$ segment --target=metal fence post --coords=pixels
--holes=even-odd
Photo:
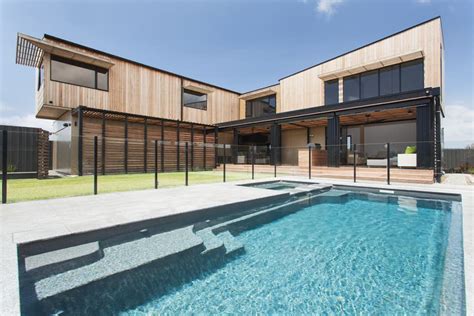
[[[158,142],[156,139],[154,142],[154,186],[156,190],[158,187]]]
[[[7,202],[7,158],[8,138],[8,134],[7,130],[3,130],[2,133],[2,204],[6,204]]]
[[[226,144],[224,144],[223,147],[223,182],[226,182]]]
[[[188,169],[188,142],[185,142],[185,185],[188,186]]]
[[[390,143],[388,143],[386,144],[387,152],[387,184],[390,185]]]
[[[97,195],[97,183],[98,177],[97,173],[98,169],[98,137],[96,136],[94,136],[94,165],[93,169],[94,175],[94,195]]]
[[[356,171],[357,157],[356,144],[354,144],[353,147],[353,182],[356,183]]]
[[[255,159],[255,145],[251,147],[253,149],[251,149],[252,165],[252,180],[254,180],[254,175]]]
[[[309,179],[311,179],[311,177],[312,169],[311,171],[312,165],[312,160],[311,162],[312,154],[312,147],[310,146],[308,146],[308,152],[309,156],[308,159],[308,163]]]
[[[274,177],[277,177],[277,168],[276,155],[276,151],[274,147],[272,147],[273,154],[274,170]]]

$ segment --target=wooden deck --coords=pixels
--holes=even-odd
[[[434,182],[434,174],[433,170],[421,169],[401,169],[393,166],[390,171],[390,181],[396,183],[408,183],[431,184]],[[337,167],[329,167],[313,166],[311,172],[312,177],[344,179],[353,179],[353,167],[349,166]],[[386,182],[387,178],[387,172],[386,168],[375,167],[371,168],[363,166],[358,166],[356,171],[358,180]],[[295,175],[308,176],[308,168],[286,165],[277,166],[277,175]],[[226,164],[226,171],[233,172],[251,172],[251,165],[247,164]],[[268,173],[273,174],[274,170],[274,166],[270,165],[255,165],[255,173]],[[216,170],[223,170],[221,164]]]

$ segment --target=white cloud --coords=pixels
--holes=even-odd
[[[474,109],[463,105],[448,105],[444,108],[446,117],[442,121],[442,126],[444,129],[444,141],[445,147],[465,147],[466,145],[474,143]]]
[[[318,12],[322,13],[328,16],[330,16],[335,13],[335,10],[336,6],[340,5],[344,0],[317,0],[316,8]]]
[[[32,114],[22,116],[18,115],[8,116],[0,115],[0,125],[22,126],[29,127],[36,127],[41,128],[48,131],[52,131],[52,121],[50,120],[38,119]]]

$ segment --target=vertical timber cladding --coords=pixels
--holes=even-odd
[[[205,131],[205,135],[206,135],[205,139],[206,153],[205,152],[206,158],[206,164],[205,169],[207,170],[211,170],[215,168],[216,167],[215,156],[216,158],[215,149],[215,136],[214,129],[212,128],[207,128]]]

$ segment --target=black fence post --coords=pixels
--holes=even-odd
[[[185,185],[188,186],[188,169],[188,142],[185,142]]]
[[[356,144],[354,144],[353,147],[353,182],[356,183],[356,171],[357,157]]]
[[[390,185],[390,143],[388,143],[386,144],[387,152],[387,184]]]
[[[223,144],[223,182],[226,182],[226,144]]]
[[[311,177],[312,169],[311,171],[312,163],[311,159],[312,157],[312,146],[308,146],[308,155],[309,153],[308,161],[309,179],[311,179]]]
[[[98,137],[96,136],[94,136],[94,166],[93,170],[94,174],[94,195],[97,195],[97,183],[98,177],[97,173],[98,169]]]
[[[158,142],[156,139],[154,142],[154,186],[156,190],[158,187]]]
[[[3,130],[2,133],[2,204],[6,204],[7,202],[7,158],[8,138],[8,134],[7,130]]]
[[[251,147],[253,149],[251,149],[252,165],[252,180],[254,180],[254,176],[255,160],[255,145]]]
[[[274,170],[274,177],[277,177],[277,170],[276,155],[276,150],[273,146],[272,149],[273,154]]]

